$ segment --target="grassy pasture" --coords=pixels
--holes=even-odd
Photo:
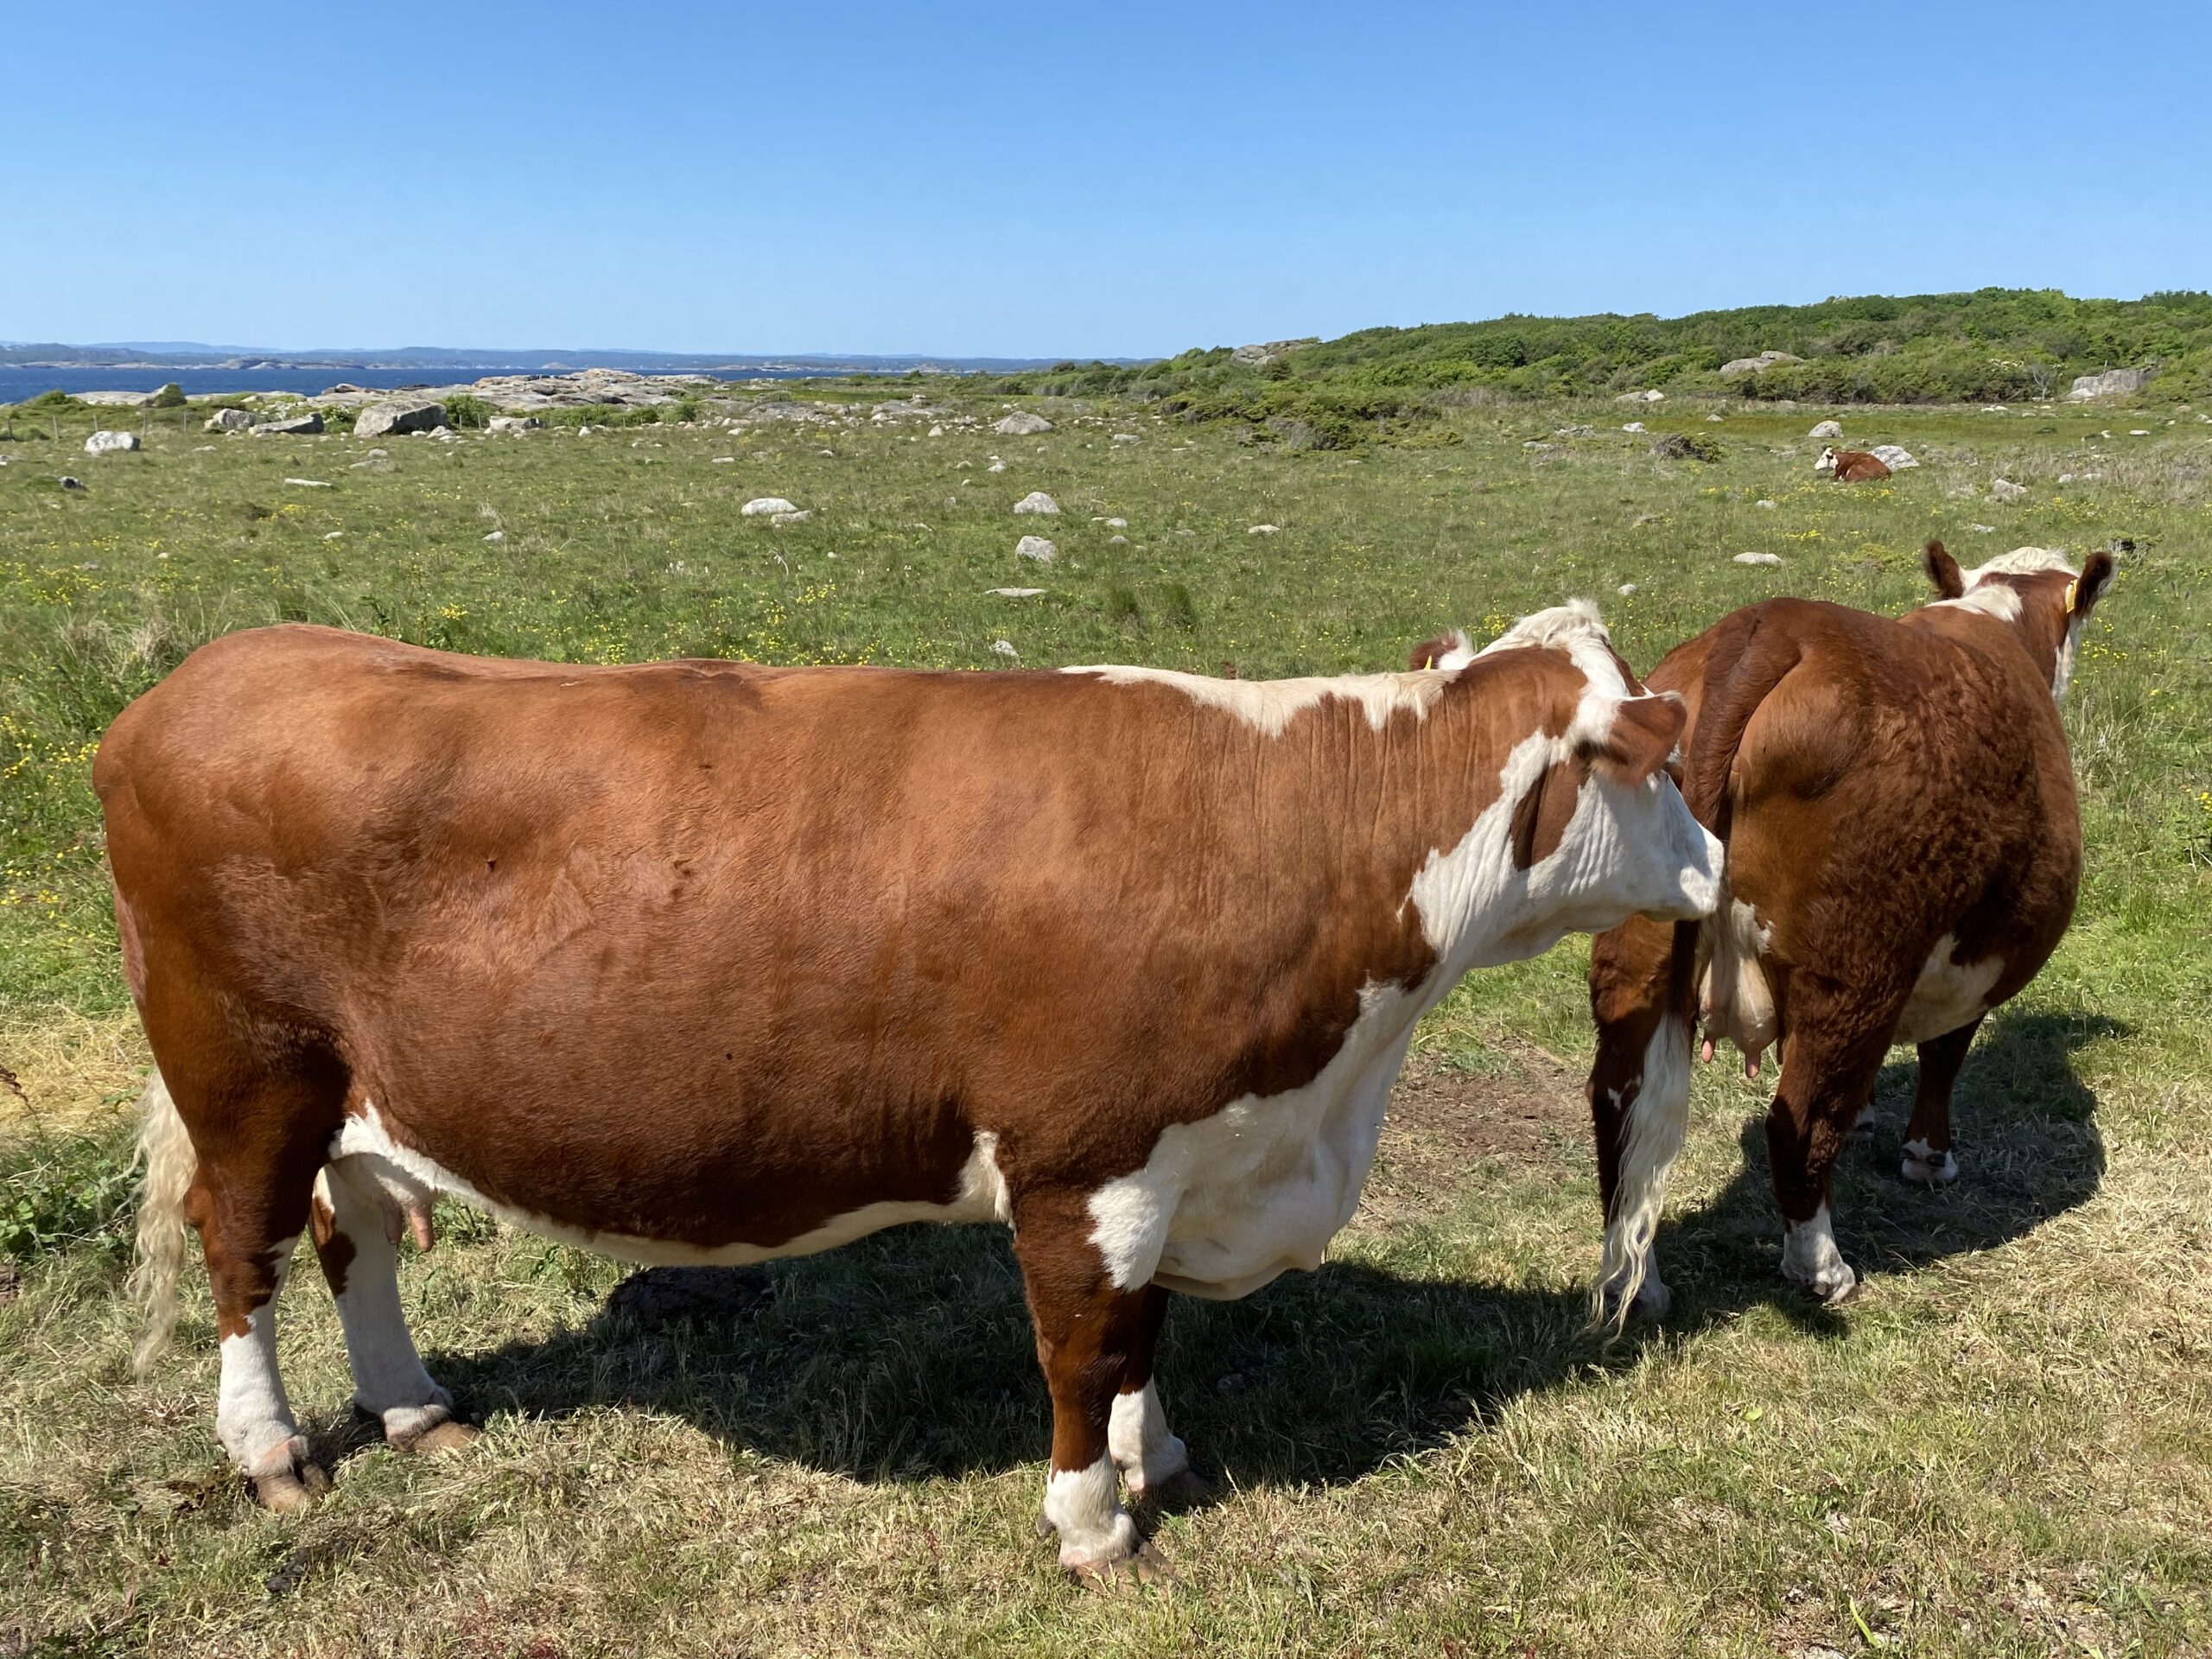
[[[741,435],[667,425],[467,441],[212,438],[157,421],[143,454],[84,456],[85,412],[1,420],[0,1058],[21,1089],[0,1088],[0,1654],[1420,1653],[2185,1653],[2212,1644],[2212,429],[2190,411],[1847,410],[1851,442],[1901,441],[1925,463],[1877,487],[1816,481],[1811,408],[1523,404],[1453,410],[1416,446],[1287,454],[1113,403],[1049,403],[1058,429],[1033,438],[866,423],[762,424]],[[488,1435],[468,1456],[410,1462],[357,1429],[331,1302],[305,1264],[282,1305],[287,1380],[336,1492],[303,1521],[261,1514],[223,1470],[212,1429],[216,1363],[204,1284],[156,1378],[128,1376],[126,1111],[146,1061],[116,969],[87,760],[106,720],[204,639],[281,617],[327,621],[461,650],[598,661],[684,653],[995,668],[1112,659],[1255,676],[1386,667],[1445,623],[1483,635],[1567,594],[1593,594],[1639,666],[1740,603],[1786,591],[1895,613],[1923,598],[1916,550],[1936,533],[1967,563],[2015,546],[2135,545],[2090,632],[2069,708],[2091,855],[2075,931],[2035,986],[1989,1024],[1960,1085],[1958,1187],[1909,1192],[1892,1176],[1913,1069],[1904,1052],[1882,1077],[1878,1130],[1841,1172],[1837,1230],[1869,1294],[1829,1313],[1780,1283],[1756,1087],[1707,1069],[1661,1243],[1676,1313],[1607,1348],[1581,1328],[1597,1241],[1594,1174],[1578,1093],[1587,1047],[1580,944],[1468,981],[1425,1027],[1362,1215],[1325,1268],[1234,1305],[1179,1305],[1165,1342],[1162,1392],[1214,1498],[1150,1517],[1180,1587],[1107,1599],[1070,1589],[1032,1534],[1049,1421],[1005,1238],[988,1230],[899,1230],[762,1274],[772,1294],[739,1311],[652,1322],[606,1306],[619,1267],[446,1209],[437,1249],[402,1270],[418,1344]],[[1716,462],[1656,461],[1627,418],[1718,438]],[[737,509],[781,494],[814,516],[779,530]],[[1025,531],[1059,544],[1049,568],[1014,556]],[[1011,515],[1031,489],[1058,499],[1057,519]]]

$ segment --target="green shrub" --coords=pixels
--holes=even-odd
[[[442,399],[447,426],[455,429],[482,429],[498,410],[482,399],[468,394],[457,394]]]

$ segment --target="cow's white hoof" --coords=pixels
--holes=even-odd
[[[1959,1168],[1953,1153],[1948,1148],[1939,1154],[1923,1141],[1912,1141],[1905,1143],[1900,1167],[1901,1177],[1907,1181],[1932,1187],[1949,1184],[1957,1179]]]

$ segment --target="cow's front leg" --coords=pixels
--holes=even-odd
[[[1022,1268],[1039,1360],[1052,1402],[1053,1436],[1040,1532],[1058,1537],[1060,1564],[1094,1586],[1111,1585],[1123,1572],[1147,1580],[1161,1568],[1158,1554],[1141,1541],[1133,1516],[1122,1506],[1110,1436],[1116,1402],[1137,1354],[1147,1320],[1149,1286],[1124,1290],[1115,1282],[1091,1236],[1091,1218],[1080,1193],[1058,1193],[1015,1200],[1016,1253]]]
[[[1113,1403],[1109,1431],[1109,1454],[1122,1475],[1130,1501],[1189,1500],[1204,1495],[1204,1485],[1192,1474],[1185,1444],[1169,1431],[1154,1377],[1154,1357],[1171,1293],[1155,1284],[1146,1288],[1135,1345]]]

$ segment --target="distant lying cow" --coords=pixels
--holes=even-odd
[[[1683,788],[1694,810],[1727,846],[1723,899],[1711,923],[1670,927],[1634,920],[1595,941],[1590,974],[1598,1049],[1589,1085],[1608,1231],[1603,1288],[1663,1313],[1667,1290],[1647,1263],[1665,1174],[1685,1132],[1693,1027],[1736,1044],[1753,1077],[1766,1047],[1780,1044],[1781,1075],[1766,1126],[1773,1185],[1786,1230],[1782,1272],[1830,1301],[1847,1296],[1857,1282],[1834,1242],[1827,1205],[1831,1170],[1893,1043],[1917,1045],[1920,1080],[1904,1144],[1904,1177],[1929,1184],[1955,1179],[1948,1109],[1953,1083],[1982,1018],[2027,985],[2060,941],[2074,907],[2082,849],[2072,771],[2059,711],[2081,630],[2114,572],[2110,554],[2094,554],[2078,575],[2053,554],[2025,548],[1964,573],[1937,542],[1925,556],[1942,599],[1896,621],[1824,602],[1779,598],[1737,612],[1666,657],[1649,684],[1684,696],[1692,713]]]
[[[218,1436],[266,1504],[296,1508],[321,1486],[278,1376],[273,1305],[299,1234],[309,1230],[339,1305],[362,1407],[400,1447],[450,1444],[468,1433],[412,1347],[396,1290],[394,1241],[445,1192],[550,1236],[646,1262],[740,1263],[818,1251],[908,1220],[1012,1222],[1055,1418],[1045,1513],[1068,1567],[1104,1573],[1140,1548],[1116,1478],[1138,1498],[1188,1469],[1151,1381],[1168,1291],[1236,1298],[1321,1256],[1353,1211],[1414,1025],[1469,969],[1534,956],[1568,931],[1711,911],[1719,855],[1664,772],[1685,721],[1680,699],[1643,695],[1587,607],[1533,615],[1478,656],[1454,639],[1427,671],[1266,683],[1125,668],[984,673],[766,668],[721,661],[597,668],[467,658],[314,627],[245,632],[203,648],[116,721],[97,757],[125,969],[153,1050],[137,1281],[151,1313],[142,1367],[168,1338],[188,1221],[200,1234],[221,1338]]]
[[[1852,450],[1840,450],[1829,447],[1823,449],[1815,464],[1815,473],[1829,474],[1838,482],[1872,481],[1891,476],[1891,467],[1879,457],[1871,453]]]

